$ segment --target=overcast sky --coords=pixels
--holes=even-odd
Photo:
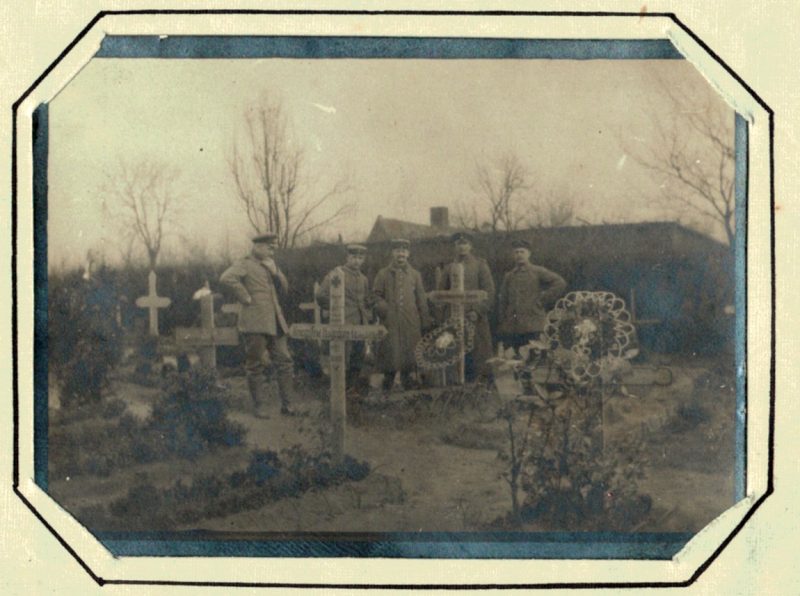
[[[221,60],[93,59],[53,101],[50,110],[49,212],[48,231],[51,265],[80,262],[90,247],[114,256],[116,237],[101,209],[103,180],[121,158],[133,162],[146,158],[171,164],[182,172],[175,183],[187,200],[179,232],[216,250],[228,237],[235,251],[246,249],[249,232],[245,215],[237,203],[227,160],[245,108],[267,94],[280,100],[290,119],[294,142],[305,150],[306,164],[322,190],[346,172],[354,189],[345,198],[356,210],[327,232],[351,240],[364,240],[378,214],[427,224],[430,206],[449,206],[452,213],[458,201],[474,201],[475,163],[486,162],[513,151],[532,173],[536,191],[574,195],[580,202],[579,211],[590,221],[664,219],[664,213],[652,204],[662,180],[651,178],[623,153],[619,137],[645,144],[655,142],[651,117],[669,107],[654,82],[656,76],[669,83],[678,95],[713,96],[713,91],[688,62],[680,60],[648,61],[622,60],[299,60],[295,59]],[[177,240],[169,250],[181,251]]]

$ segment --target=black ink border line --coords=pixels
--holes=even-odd
[[[774,112],[766,103],[738,74],[672,13],[587,12],[553,11],[548,12],[520,11],[346,11],[275,10],[271,11],[247,10],[229,11],[217,10],[143,10],[139,11],[100,11],[12,106],[12,341],[13,391],[12,399],[13,417],[13,490],[34,514],[100,586],[107,584],[130,585],[183,585],[239,587],[294,587],[367,589],[521,589],[530,588],[551,589],[685,587],[693,584],[737,534],[760,506],[774,491],[774,453],[776,342],[776,306],[775,225]],[[756,502],[733,531],[689,579],[682,582],[604,583],[529,584],[459,584],[455,585],[397,584],[318,584],[148,581],[144,580],[108,580],[94,574],[81,558],[28,502],[19,491],[19,378],[18,374],[17,247],[17,135],[16,117],[19,106],[27,97],[89,31],[105,16],[163,15],[190,15],[194,14],[313,15],[392,16],[529,16],[670,18],[735,79],[759,104],[768,114],[769,125],[770,245],[771,317],[770,399],[769,404],[767,490]]]

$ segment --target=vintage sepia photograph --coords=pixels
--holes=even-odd
[[[668,558],[705,526],[745,496],[744,363],[743,260],[745,186],[740,183],[746,123],[696,68],[665,41],[650,53],[606,51],[586,57],[553,40],[554,57],[473,51],[488,40],[470,40],[453,56],[433,45],[362,57],[357,42],[342,56],[251,57],[245,37],[218,55],[201,44],[195,53],[156,38],[156,51],[134,37],[109,41],[34,118],[34,166],[45,175],[46,291],[45,331],[46,392],[38,394],[36,480],[63,509],[101,540],[150,539],[361,541],[348,556],[429,556],[418,550],[370,550],[369,541],[471,539],[500,543],[570,533],[574,540],[642,540],[645,556]],[[562,556],[593,556],[566,546]]]

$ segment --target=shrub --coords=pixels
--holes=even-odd
[[[282,498],[299,495],[307,491],[337,485],[350,480],[358,481],[366,477],[370,470],[369,464],[346,456],[341,463],[334,463],[328,452],[308,452],[299,445],[279,452],[270,451],[252,451],[248,467],[225,476],[200,475],[189,484],[180,478],[167,488],[157,488],[143,475],[139,475],[125,496],[115,500],[106,508],[86,508],[80,511],[81,521],[93,528],[109,530],[154,529],[171,529],[183,524],[193,523],[204,518],[223,516],[249,509],[254,509]]]
[[[227,389],[219,384],[213,371],[191,370],[184,373],[171,375],[167,380],[163,395],[154,404],[147,428],[163,433],[169,451],[182,457],[193,458],[218,446],[232,446],[241,444],[244,436],[244,427],[227,420],[226,407],[232,399]]]
[[[650,498],[638,493],[638,480],[643,477],[646,458],[642,453],[640,435],[633,433],[611,445],[603,445],[595,396],[572,388],[555,400],[544,402],[510,403],[497,413],[507,424],[509,448],[498,455],[509,467],[503,475],[511,490],[512,506],[511,521],[516,524],[535,519],[558,528],[580,529],[629,530],[650,510]]]
[[[109,373],[120,360],[122,351],[121,331],[116,320],[117,293],[106,269],[100,269],[91,279],[85,280],[78,271],[52,279],[49,285],[48,308],[48,363],[60,386],[62,407],[68,407],[87,402],[99,402],[106,387]]]
[[[143,421],[126,412],[124,401],[111,399],[101,407],[81,407],[74,410],[81,415],[52,428],[50,432],[50,472],[57,477],[75,476],[86,473],[107,477],[117,469],[134,464],[148,463],[174,455],[185,458],[193,459],[220,446],[236,446],[242,443],[245,431],[242,426],[228,420],[226,414],[227,390],[217,384],[212,373],[188,372],[170,377],[162,395],[154,405],[151,417]]]

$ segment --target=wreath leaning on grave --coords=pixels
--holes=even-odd
[[[605,292],[575,291],[564,296],[547,315],[543,335],[543,339],[551,353],[555,363],[565,374],[566,378],[576,385],[585,386],[611,375],[620,365],[622,361],[629,359],[637,354],[635,329],[624,301],[613,293]]]
[[[459,347],[462,342],[462,332],[456,320],[451,318],[441,325],[425,334],[420,340],[415,348],[415,359],[419,367],[426,370],[436,370],[446,368],[457,363],[460,355]],[[464,322],[463,333],[466,337],[464,343],[464,353],[470,352],[473,348],[474,343],[475,327],[473,322],[465,318]]]

